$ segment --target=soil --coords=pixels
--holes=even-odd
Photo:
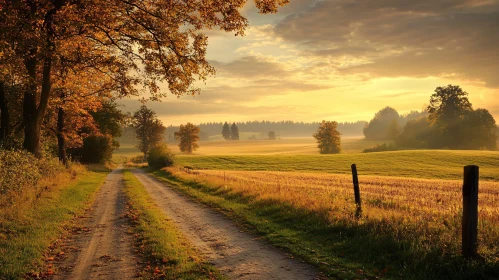
[[[122,190],[124,185],[121,169],[116,169],[108,175],[104,184],[99,191],[93,206],[78,222],[73,230],[74,234],[61,245],[64,258],[58,258],[59,262],[55,264],[55,274],[53,279],[130,279],[135,277],[140,269],[138,259],[134,253],[133,238],[129,231],[129,225],[125,216],[125,197]]]

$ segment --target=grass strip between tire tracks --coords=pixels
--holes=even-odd
[[[174,224],[155,203],[144,187],[138,180],[129,170],[124,170],[125,190],[125,194],[127,198],[127,214],[134,225],[133,230],[140,243],[139,246],[148,262],[146,267],[141,273],[141,278],[147,279],[224,279],[214,266],[205,262],[198,254],[194,248]]]

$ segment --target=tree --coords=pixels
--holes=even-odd
[[[249,23],[239,12],[247,1],[235,0],[220,1],[118,0],[75,1],[71,0],[28,0],[26,1],[0,1],[0,73],[16,70],[21,76],[24,90],[22,100],[23,106],[24,148],[34,154],[40,156],[40,140],[42,124],[53,96],[52,88],[56,71],[61,70],[68,72],[84,69],[100,72],[103,77],[109,77],[117,96],[140,95],[139,88],[148,90],[153,100],[170,93],[177,95],[198,93],[200,89],[191,87],[197,78],[203,80],[209,75],[214,74],[214,70],[206,60],[207,38],[201,31],[216,28],[239,35],[243,34]],[[261,13],[275,13],[278,6],[286,4],[289,0],[254,0]],[[164,82],[168,85],[168,90],[161,91],[159,85]]]
[[[462,118],[466,113],[472,110],[472,105],[468,99],[468,93],[464,91],[458,86],[449,85],[445,87],[437,87],[432,95],[430,99],[430,104],[427,108],[429,114],[429,118],[432,123],[446,126],[457,120]]]
[[[374,117],[364,128],[364,134],[366,139],[371,140],[394,140],[396,136],[399,129],[398,126],[398,121],[400,117],[397,111],[390,107],[385,107],[376,113]]]
[[[318,147],[321,154],[333,154],[341,152],[341,134],[337,130],[337,122],[326,121],[324,119],[317,131],[313,136],[317,141]]]
[[[225,140],[230,140],[231,138],[231,133],[230,128],[227,122],[225,122],[222,129],[222,135]]]
[[[488,110],[484,109],[478,109],[467,113],[465,117],[463,122],[461,147],[467,149],[479,149],[496,150],[497,146],[497,126],[495,121],[493,117]]]
[[[157,145],[163,141],[164,134],[165,128],[160,120],[156,119],[156,113],[148,108],[144,105],[142,105],[139,110],[136,111],[133,116],[133,126],[136,131],[136,136],[139,141],[137,145],[138,149],[144,154],[144,159],[147,159],[147,156],[151,148]]]
[[[268,138],[271,140],[276,140],[276,135],[274,131],[270,131],[268,134]]]
[[[427,108],[429,115],[429,120],[436,129],[438,136],[441,141],[441,146],[445,148],[457,149],[461,145],[460,140],[463,138],[459,135],[463,124],[462,122],[467,114],[473,110],[471,104],[468,99],[468,93],[464,91],[458,86],[449,85],[445,87],[436,87],[434,95],[433,93],[430,99],[430,104]]]
[[[234,123],[233,123],[230,128],[230,138],[233,140],[239,140],[239,130],[236,124]]]
[[[196,126],[190,123],[185,124],[187,125],[180,125],[180,128],[178,132],[175,132],[175,139],[176,139],[180,140],[179,145],[180,151],[185,152],[183,153],[191,154],[191,153],[199,148],[197,141],[199,140],[199,136],[198,135],[200,131],[199,127]]]

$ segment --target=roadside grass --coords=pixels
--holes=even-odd
[[[170,184],[174,188],[207,204],[220,210],[227,215],[255,230],[275,245],[288,249],[291,253],[317,266],[333,279],[375,279],[381,277],[385,279],[481,279],[499,276],[499,259],[493,257],[482,260],[468,261],[457,255],[448,253],[440,248],[430,247],[432,235],[428,235],[411,241],[412,232],[420,231],[424,225],[419,223],[409,224],[403,222],[404,217],[393,216],[378,220],[374,219],[362,219],[358,220],[354,218],[354,206],[348,211],[337,208],[338,214],[328,215],[328,211],[320,211],[294,205],[288,202],[274,198],[261,198],[258,194],[241,192],[219,184],[212,184],[185,177],[176,176],[165,170],[152,172],[159,179]]]
[[[360,175],[373,175],[438,179],[448,179],[461,180],[464,165],[480,165],[480,176],[482,180],[499,181],[499,151],[463,151],[441,150],[412,150],[410,151],[400,151],[360,154],[312,155],[250,155],[228,156],[177,156],[176,161],[178,165],[191,167],[195,169],[224,170],[273,171],[292,171],[315,172],[342,174],[351,174],[350,164],[356,163]]]
[[[154,202],[143,186],[129,170],[124,170],[124,178],[126,186],[125,191],[127,199],[128,216],[133,221],[135,235],[141,242],[140,247],[149,263],[142,273],[141,278],[147,279],[224,279],[213,266],[203,261],[194,248],[162,211]]]
[[[10,207],[1,207],[0,212],[0,279],[21,279],[28,273],[34,277],[53,274],[50,264],[46,272],[36,271],[45,265],[45,252],[50,245],[70,224],[73,217],[83,213],[85,208],[89,206],[96,192],[104,181],[109,169],[98,166],[85,167],[73,167],[73,171],[64,172],[52,178],[41,180],[36,188],[26,189],[21,197],[13,197]],[[29,193],[41,188],[43,192],[35,194]],[[76,175],[74,168],[78,169],[79,175]]]

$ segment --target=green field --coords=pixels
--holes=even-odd
[[[360,175],[373,175],[447,179],[461,179],[464,165],[480,165],[480,176],[482,180],[499,181],[499,152],[475,151],[417,150],[419,151],[401,151],[377,153],[359,154],[317,155],[282,155],[278,156],[268,155],[242,156],[177,156],[177,164],[184,166],[189,166],[195,169],[274,171],[293,171],[335,173],[346,174],[351,172],[350,167],[352,163],[356,163]]]
[[[314,138],[310,137],[297,137],[295,138],[287,138],[279,140],[250,140],[228,141],[223,140],[211,141],[204,141],[198,142],[200,148],[192,154],[202,156],[213,155],[283,155],[298,154],[302,155],[306,154],[313,155],[318,155],[317,145]],[[378,144],[384,143],[387,141],[370,141],[358,137],[354,138],[342,138],[342,154],[360,153],[364,149],[372,147]],[[122,144],[119,149],[114,152],[115,156],[133,157],[141,154],[134,144],[127,142]],[[176,154],[182,154],[178,148],[177,143],[168,143],[171,150]]]
[[[177,154],[177,164],[183,166],[189,166],[196,169],[272,171],[298,171],[348,174],[352,163],[357,164],[359,175],[375,175],[426,178],[449,179],[461,180],[464,165],[480,165],[480,176],[482,180],[499,181],[499,151],[464,151],[442,150],[415,150],[373,153],[360,153],[364,149],[381,142],[369,141],[359,138],[346,138],[342,140],[342,153],[335,155],[319,155],[313,138],[292,138],[273,141],[268,140],[250,141],[216,141],[200,142],[200,149],[191,155],[185,155],[180,153],[177,146],[170,144],[170,148]],[[115,157],[125,157],[130,158],[141,154],[133,145],[128,144],[123,146],[115,152]]]

